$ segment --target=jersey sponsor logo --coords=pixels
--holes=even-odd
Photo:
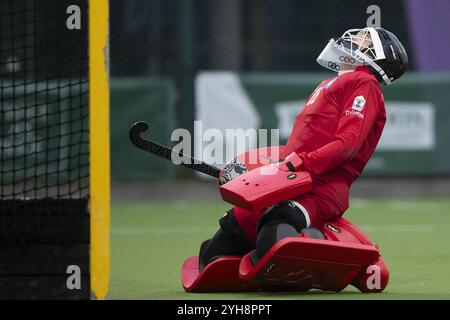
[[[365,99],[363,96],[358,96],[356,97],[355,98],[352,107],[352,109],[360,112],[363,110],[366,100]]]
[[[345,113],[345,115],[350,116],[354,115],[362,119],[364,118],[364,116],[361,112],[352,110],[346,110]]]

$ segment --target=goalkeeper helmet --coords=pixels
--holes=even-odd
[[[401,77],[405,71],[408,61],[408,57],[406,51],[401,43],[394,34],[380,27],[368,27],[363,29],[351,29],[347,31],[339,38],[330,40],[317,59],[318,63],[326,68],[336,71],[355,68],[357,66],[368,66],[379,80],[389,85],[395,80]]]

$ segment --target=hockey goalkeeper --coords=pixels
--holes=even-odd
[[[375,149],[382,133],[387,118],[381,89],[382,85],[389,85],[403,75],[408,59],[406,51],[396,36],[383,28],[369,28],[348,30],[339,38],[330,40],[317,59],[320,65],[337,72],[336,76],[322,82],[314,91],[297,117],[281,158],[289,157],[294,165],[293,171],[308,171],[312,178],[312,188],[310,192],[293,199],[288,199],[266,209],[253,212],[237,207],[231,209],[219,220],[220,228],[213,237],[201,245],[199,256],[199,270],[221,257],[228,256],[242,256],[250,252],[252,261],[255,265],[275,243],[287,237],[294,237],[307,228],[322,230],[325,223],[342,216],[349,206],[349,188],[360,175]]]

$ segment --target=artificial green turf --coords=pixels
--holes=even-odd
[[[345,216],[366,231],[373,242],[378,243],[390,271],[390,282],[385,292],[378,294],[362,294],[356,289],[350,286],[340,293],[323,292],[315,290],[305,293],[238,293],[216,294],[188,294],[183,291],[180,280],[180,268],[185,258],[197,254],[200,243],[214,233],[217,228],[217,222],[228,206],[221,203],[168,202],[148,203],[113,203],[112,210],[111,243],[111,280],[110,299],[117,299],[450,299],[450,200],[362,200],[354,199]]]

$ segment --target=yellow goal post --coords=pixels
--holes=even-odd
[[[106,299],[109,289],[110,265],[110,242],[109,238],[110,218],[110,165],[109,120],[109,31],[109,13],[108,0],[89,0],[89,108],[90,154],[90,255],[91,297],[95,299]]]

